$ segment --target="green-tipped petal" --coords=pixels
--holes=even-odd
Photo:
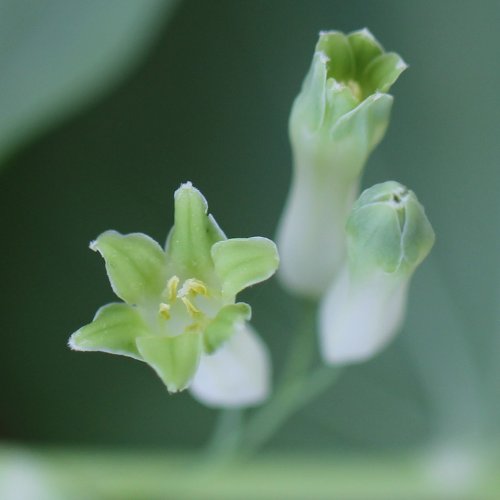
[[[424,207],[418,201],[415,195],[413,194],[406,204],[405,211],[405,220],[402,237],[402,243],[404,251],[404,260],[412,267],[417,266],[423,261],[430,251],[435,241],[435,233],[429,221],[425,215]]]
[[[401,230],[396,212],[391,207],[381,203],[376,203],[353,211],[348,221],[347,229],[349,238],[353,241],[351,255],[356,261],[362,262],[363,266],[371,266],[378,267],[389,273],[394,272],[399,266],[401,259]]]
[[[279,258],[276,246],[271,240],[261,237],[237,238],[216,243],[212,248],[212,256],[217,275],[222,285],[222,294],[227,297],[234,297],[238,292],[247,287],[265,280],[274,274],[279,264]]]
[[[147,326],[136,309],[126,304],[117,303],[115,304],[109,304],[99,309],[92,323],[81,328],[70,337],[69,345],[72,349],[82,351],[97,351],[128,356],[139,360],[143,360],[136,347],[136,339],[150,333]]]
[[[429,252],[434,242],[434,233],[422,206],[418,201],[414,193],[399,183],[392,181],[388,181],[374,186],[364,191],[354,206],[346,226],[348,238],[349,257],[353,268],[362,274],[371,270],[382,270],[387,273],[397,272],[409,276]]]
[[[204,348],[206,353],[211,353],[216,350],[235,333],[241,328],[245,321],[251,320],[251,309],[249,305],[245,303],[237,303],[228,305],[222,308],[212,322],[207,327],[204,334]]]
[[[358,106],[358,101],[349,87],[338,83],[332,79],[327,80],[326,96],[327,106],[325,107],[324,116],[324,120],[325,126],[331,128],[331,124],[338,122],[336,121]],[[328,135],[325,139],[327,143],[330,141],[330,137]]]
[[[141,304],[155,299],[161,292],[165,285],[166,277],[166,260],[165,253],[157,243],[149,237],[141,233],[122,235],[115,231],[107,231],[102,234],[90,245],[91,249],[99,252],[105,260],[107,273],[112,287],[116,295],[129,304]]]
[[[171,394],[186,389],[197,370],[202,349],[201,334],[196,332],[186,332],[175,337],[157,336],[142,337],[137,339],[137,346],[140,353],[144,360],[153,368],[164,383]]]
[[[336,122],[331,134],[332,146],[335,146],[339,172],[352,178],[357,178],[360,174],[365,161],[369,154],[378,144],[382,139],[386,131],[389,121],[393,100],[392,95],[377,93],[369,97],[353,110],[343,116]],[[344,171],[341,170],[344,164]]]
[[[368,29],[367,28],[350,33],[347,37],[356,63],[354,76],[355,80],[361,81],[363,73],[367,65],[374,59],[383,53],[383,49]]]
[[[407,65],[399,55],[395,53],[387,53],[377,57],[365,69],[363,77],[364,87],[367,93],[372,93],[377,91],[382,92],[388,92],[393,83],[398,79],[400,75],[407,67]]]
[[[201,279],[209,279],[213,268],[210,254],[210,250],[214,243],[225,239],[225,235],[211,216],[207,214],[208,206],[206,200],[202,194],[189,182],[182,185],[175,193],[175,220],[174,227],[167,242],[167,254],[178,274],[188,277],[195,276]]]
[[[353,77],[355,66],[352,50],[346,35],[337,31],[329,31],[327,32],[321,32],[316,47],[316,51],[324,53],[329,59],[328,66],[328,77],[333,78],[338,81],[343,81],[351,79]]]
[[[292,126],[296,123],[308,130],[314,131],[320,128],[324,119],[326,100],[327,70],[326,65],[328,61],[327,57],[321,52],[316,52],[313,57],[312,65],[303,83],[301,92],[295,101],[293,109],[293,116],[291,117],[290,126]]]

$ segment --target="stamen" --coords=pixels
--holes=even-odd
[[[159,310],[159,315],[162,316],[163,319],[168,320],[169,320],[171,316],[170,313],[170,305],[165,303],[160,303]]]
[[[184,297],[190,294],[200,295],[204,295],[204,296],[208,295],[208,290],[205,284],[201,281],[194,278],[190,278],[185,281],[178,294],[178,297]]]
[[[361,87],[357,81],[351,80],[347,80],[347,85],[356,99],[361,100],[362,96],[362,91]]]
[[[185,306],[189,314],[194,317],[195,316],[200,313],[200,311],[188,298],[184,296],[185,297],[181,297],[181,299]]]
[[[174,275],[169,279],[167,283],[168,297],[168,301],[171,302],[175,301],[175,300],[177,296],[177,290],[180,280],[178,276]]]

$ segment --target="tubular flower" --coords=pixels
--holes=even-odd
[[[291,186],[278,232],[278,245],[281,256],[280,278],[285,285],[296,293],[314,298],[322,296],[345,258],[345,223],[359,191],[359,180],[365,163],[370,153],[382,139],[388,126],[393,97],[386,93],[407,65],[396,53],[386,53],[367,29],[346,34],[334,31],[320,33],[310,69],[292,108],[289,125],[294,167]]]
[[[245,288],[269,278],[276,270],[279,260],[276,247],[272,241],[262,237],[227,239],[211,215],[207,214],[207,203],[202,194],[189,183],[181,185],[175,194],[175,223],[168,237],[165,250],[149,237],[141,233],[122,235],[114,231],[105,231],[89,246],[104,258],[109,279],[114,293],[125,302],[109,304],[99,309],[93,321],[73,334],[68,342],[72,349],[84,351],[99,351],[128,356],[145,362],[153,368],[171,393],[185,390],[194,379],[195,396],[208,405],[237,406],[257,403],[266,397],[269,386],[269,366],[266,348],[246,322],[250,319],[251,309],[248,304],[236,301],[236,295]]]
[[[430,251],[434,243],[434,232],[421,205],[412,191],[392,180],[374,186],[364,191],[354,206],[347,223],[348,247],[348,261],[326,294],[320,306],[320,319],[319,323],[321,351],[326,362],[338,364],[364,361],[378,353],[398,331],[404,317],[408,288],[412,274]]]

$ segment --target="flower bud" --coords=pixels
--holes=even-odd
[[[397,182],[389,181],[372,187],[364,191],[354,206],[347,223],[348,245],[348,261],[324,297],[320,309],[320,338],[323,357],[329,363],[339,364],[364,361],[379,352],[397,332],[404,317],[409,282],[414,271],[431,250],[436,237],[421,205],[413,193]]]
[[[281,258],[280,276],[284,284],[296,293],[312,297],[322,296],[345,257],[345,222],[358,192],[359,179],[369,154],[382,139],[387,128],[393,99],[386,93],[407,66],[397,54],[385,52],[367,29],[346,35],[335,31],[320,33],[310,70],[292,107],[289,126],[294,166],[292,183],[278,232],[278,242]]]

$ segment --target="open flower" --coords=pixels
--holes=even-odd
[[[295,293],[314,298],[321,297],[334,277],[345,257],[345,223],[359,191],[359,181],[365,163],[370,153],[382,139],[388,125],[393,98],[387,92],[407,66],[396,53],[386,53],[367,29],[345,35],[339,31],[320,32],[310,69],[292,108],[289,127],[294,166],[292,183],[278,232],[278,245],[281,257],[280,277],[283,283]]]
[[[225,406],[255,404],[266,397],[269,384],[269,369],[266,348],[246,323],[251,317],[250,305],[235,300],[237,293],[249,286],[269,278],[276,270],[279,260],[275,244],[264,237],[227,239],[211,215],[207,215],[207,203],[202,194],[189,183],[185,183],[175,192],[175,223],[168,237],[165,251],[152,239],[141,233],[122,235],[114,231],[103,232],[90,246],[103,256],[113,291],[125,302],[109,304],[99,309],[93,321],[73,334],[68,342],[72,349],[86,351],[99,351],[128,356],[145,362],[153,368],[172,393],[186,389],[194,378],[195,395],[206,404]]]
[[[404,317],[408,288],[412,274],[430,251],[434,243],[435,236],[424,210],[413,192],[396,182],[388,181],[371,187],[363,192],[355,204],[347,222],[348,248],[348,261],[321,302],[319,327],[322,356],[329,363],[338,364],[360,362],[372,357],[382,349],[398,331]]]

